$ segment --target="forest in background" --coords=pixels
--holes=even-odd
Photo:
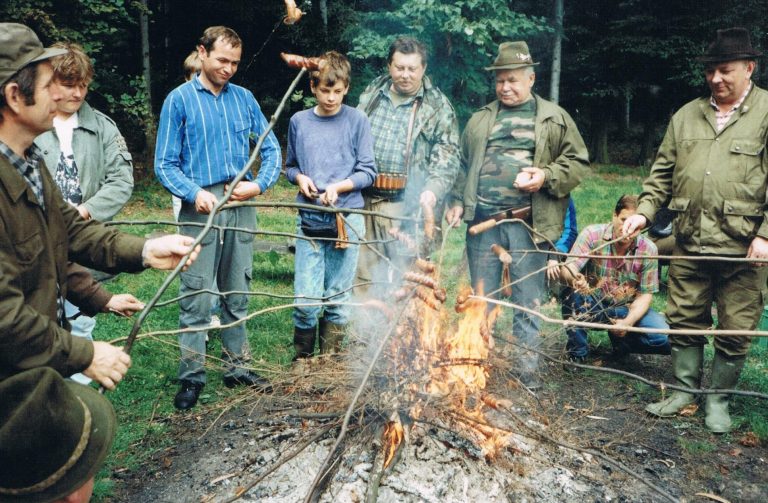
[[[94,61],[96,73],[88,101],[116,119],[138,161],[138,170],[148,167],[158,113],[167,92],[182,82],[182,62],[206,26],[221,24],[234,28],[244,40],[243,61],[233,81],[252,90],[269,117],[296,73],[280,62],[280,51],[314,56],[333,48],[349,55],[354,73],[348,103],[356,106],[358,94],[373,77],[385,71],[387,47],[396,34],[410,34],[426,42],[431,52],[427,74],[451,98],[463,126],[472,111],[493,98],[491,75],[482,69],[494,59],[500,41],[526,39],[538,64],[535,91],[547,99],[554,92],[579,125],[595,162],[644,165],[653,157],[670,114],[685,102],[706,92],[701,66],[695,60],[713,39],[718,28],[742,26],[751,31],[753,45],[762,51],[766,44],[763,16],[768,10],[768,0],[514,0],[332,0],[296,1],[306,15],[295,25],[284,24],[285,6],[282,0],[5,0],[0,3],[0,20],[25,23],[36,30],[46,45],[61,39],[81,43]],[[275,130],[282,139],[290,115],[306,106],[301,94],[296,95]],[[761,86],[768,73],[760,64],[753,79]],[[561,40],[559,68],[553,81],[552,63]],[[305,97],[310,95],[306,82],[300,86]],[[558,8],[562,9],[562,26],[558,21]]]

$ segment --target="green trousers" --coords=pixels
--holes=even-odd
[[[754,330],[757,324],[763,309],[760,280],[765,277],[760,270],[747,263],[727,263],[716,261],[673,260],[669,268],[667,317],[671,329],[710,329],[713,323],[711,308],[713,301],[717,307],[717,328],[731,330]],[[728,356],[743,356],[747,354],[751,339],[747,337],[726,336],[714,338],[714,347]],[[707,342],[705,336],[690,336],[670,335],[670,341],[672,345],[687,346],[703,345]],[[674,255],[681,255],[685,252],[676,247]]]

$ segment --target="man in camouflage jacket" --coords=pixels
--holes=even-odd
[[[393,42],[389,49],[388,64],[389,73],[375,79],[361,95],[358,107],[369,117],[374,138],[374,153],[379,176],[374,186],[363,191],[366,209],[397,217],[418,215],[422,205],[432,208],[437,219],[441,218],[444,198],[453,185],[459,169],[459,136],[457,119],[452,105],[443,93],[424,75],[427,65],[426,47],[419,41],[409,37],[400,37]],[[373,244],[361,248],[358,270],[358,282],[384,279],[390,266],[369,248],[374,248],[401,269],[409,257],[403,254],[403,246],[396,242]],[[388,229],[402,225],[400,221],[378,216],[366,216],[366,240],[393,240]]]
[[[451,225],[458,225],[462,218],[471,226],[491,219],[502,220],[514,217],[525,220],[534,230],[534,234],[518,222],[502,223],[478,234],[467,232],[467,254],[473,289],[492,297],[498,297],[503,265],[490,247],[495,244],[509,251],[513,260],[509,267],[513,303],[536,310],[545,291],[547,254],[529,251],[556,241],[562,233],[564,217],[569,204],[569,194],[587,173],[589,168],[587,149],[575,124],[566,110],[531,93],[535,78],[534,67],[526,42],[501,43],[495,63],[485,70],[496,71],[496,100],[473,114],[464,131],[461,142],[462,168],[450,198],[446,219]],[[513,332],[520,346],[538,346],[539,318],[518,309],[514,315]],[[512,351],[518,354],[518,378],[529,388],[538,387],[537,372],[538,354],[515,347]]]

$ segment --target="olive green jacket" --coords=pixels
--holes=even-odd
[[[716,131],[715,111],[709,103],[710,97],[699,98],[685,105],[672,117],[649,176],[643,185],[638,211],[651,223],[657,210],[666,204],[676,215],[673,226],[677,242],[686,253],[733,255],[745,256],[752,238],[759,236],[768,239],[768,223],[766,211],[766,192],[768,177],[768,159],[765,147],[768,140],[768,92],[755,86],[720,133]]]
[[[536,101],[534,166],[543,169],[546,181],[540,190],[532,194],[532,219],[534,230],[553,242],[559,238],[563,229],[563,222],[569,203],[569,194],[589,172],[588,151],[574,121],[567,112],[557,105],[534,94]],[[493,101],[474,113],[467,124],[461,139],[461,156],[462,168],[451,193],[450,206],[464,206],[463,218],[466,222],[474,221],[480,171],[484,161],[489,133],[495,122],[500,105],[500,101]],[[536,242],[544,242],[543,236],[533,236]]]
[[[413,129],[413,143],[410,160],[411,164],[408,177],[406,200],[414,198],[418,201],[418,194],[426,190],[432,191],[440,202],[444,198],[453,185],[459,170],[459,132],[456,114],[448,98],[425,76],[423,80],[423,100],[416,114]],[[369,117],[375,108],[378,100],[377,96],[383,91],[387,92],[393,82],[388,74],[374,79],[366,88],[360,96],[358,107]]]
[[[95,220],[84,221],[73,207],[64,201],[45,167],[41,166],[46,212],[41,209],[30,187],[5,156],[0,155],[0,278],[0,380],[26,369],[43,366],[51,367],[66,376],[83,370],[89,366],[93,357],[93,344],[86,339],[74,337],[57,323],[57,283],[63,296],[76,300],[67,289],[76,283],[67,262],[73,261],[109,272],[127,272],[143,270],[142,251],[145,240],[107,228]],[[85,289],[79,295],[89,295]]]
[[[134,185],[132,159],[125,142],[116,125],[108,116],[92,108],[84,102],[78,113],[78,126],[73,133],[73,150],[76,164],[78,168],[78,177],[83,197],[83,204],[93,219],[105,221],[112,219],[130,199]],[[35,142],[42,152],[43,158],[52,176],[55,174],[60,155],[60,144],[54,128],[36,137]]]

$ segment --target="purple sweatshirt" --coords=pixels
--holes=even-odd
[[[343,104],[340,111],[332,116],[318,116],[312,108],[297,113],[290,119],[286,163],[286,176],[291,183],[296,184],[296,176],[300,173],[311,178],[319,191],[323,192],[328,185],[349,178],[353,184],[355,190],[340,194],[336,206],[342,208],[358,209],[363,207],[363,198],[359,190],[372,185],[377,173],[374,160],[373,142],[368,119],[362,112]],[[299,193],[296,200],[301,203],[320,204],[319,200],[309,200]]]

